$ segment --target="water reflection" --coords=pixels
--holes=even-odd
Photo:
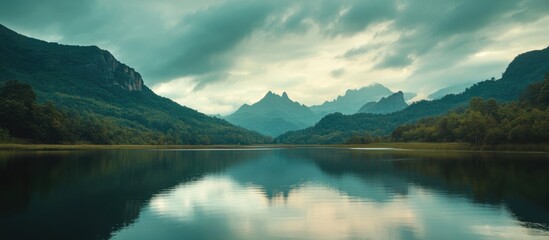
[[[208,173],[220,172],[229,165],[255,158],[260,154],[252,152],[235,153],[231,152],[176,152],[132,150],[134,151],[94,151],[18,153],[0,153],[0,188],[2,192],[0,199],[0,239],[105,239],[110,237],[112,233],[135,222],[141,214],[141,210],[148,202],[153,195],[171,188],[181,183],[199,179]]]
[[[397,237],[401,233],[409,232],[412,236],[418,234],[411,231],[420,228],[419,221],[411,207],[407,205],[404,199],[395,198],[381,204],[366,201],[343,194],[332,188],[314,182],[301,185],[291,190],[287,197],[281,194],[267,199],[263,191],[252,185],[243,185],[228,177],[207,177],[197,182],[189,185],[179,186],[167,194],[159,195],[153,198],[148,209],[154,217],[167,218],[189,225],[199,224],[214,219],[227,223],[224,230],[231,235],[224,235],[226,239],[263,239],[283,237],[293,238],[322,239],[333,239],[366,236],[385,239]],[[130,239],[139,236],[144,233],[135,234],[131,233],[141,227],[137,225],[120,233],[117,237]],[[173,236],[180,236],[185,232],[176,232]],[[217,232],[220,226],[215,225]],[[182,235],[186,237],[193,237],[188,235]]]
[[[0,170],[3,193],[0,216],[0,238],[78,238],[101,239],[111,237],[117,239],[336,239],[545,239],[549,236],[549,191],[545,186],[549,181],[549,160],[545,154],[516,154],[389,151],[384,150],[372,151],[315,148],[311,149],[256,149],[252,151],[102,151],[15,155],[0,154]]]

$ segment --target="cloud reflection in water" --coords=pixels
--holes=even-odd
[[[261,189],[252,185],[242,185],[228,177],[218,176],[209,176],[199,181],[186,185],[181,185],[168,193],[159,195],[152,199],[150,206],[152,211],[156,214],[176,220],[186,222],[195,220],[204,214],[216,217],[227,217],[230,222],[230,227],[241,235],[247,238],[260,237],[266,234],[273,236],[296,236],[313,239],[332,239],[362,236],[374,236],[381,238],[395,238],[394,234],[402,231],[422,229],[415,216],[414,210],[407,206],[404,199],[395,198],[388,202],[376,203],[350,197],[331,188],[313,183],[303,185],[292,190],[286,199],[280,194],[269,200]]]

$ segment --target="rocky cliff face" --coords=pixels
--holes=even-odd
[[[158,96],[144,84],[141,76],[135,70],[116,60],[112,54],[94,46],[72,46],[46,42],[21,35],[0,24],[0,84],[9,80],[16,80],[29,84],[35,89],[38,101],[49,102],[69,112],[81,113],[84,120],[91,116],[98,119],[108,119],[108,124],[116,129],[117,137],[110,134],[99,141],[108,141],[112,143],[167,144],[246,144],[269,143],[270,139],[253,132],[236,127],[221,119],[209,117],[192,109],[180,105],[166,98]],[[122,132],[124,136],[117,135]]]
[[[100,50],[100,53],[95,63],[96,70],[99,72],[99,76],[103,81],[111,83],[124,89],[130,91],[141,91],[143,88],[143,81],[141,75],[132,68],[120,62],[114,58],[114,56],[107,51],[103,50]]]
[[[140,75],[132,68],[120,62],[109,52],[94,46],[73,46],[51,43],[26,37],[0,25],[0,81],[15,79],[21,80],[25,79],[40,91],[50,90],[54,88],[59,91],[61,87],[73,93],[84,91],[92,86],[98,86],[102,88],[119,87],[128,91],[141,91],[146,88]],[[69,78],[59,86],[59,79]]]

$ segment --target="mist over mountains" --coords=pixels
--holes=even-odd
[[[531,51],[518,55],[509,65],[500,79],[492,79],[479,82],[468,88],[464,92],[457,94],[449,94],[437,100],[423,100],[414,103],[400,111],[387,114],[376,114],[362,113],[350,115],[345,115],[338,113],[327,115],[313,126],[302,130],[285,133],[276,138],[274,142],[283,143],[301,144],[310,143],[342,143],[351,136],[364,134],[375,135],[386,135],[402,124],[411,123],[423,118],[445,114],[454,109],[466,106],[473,97],[480,97],[486,99],[492,99],[503,103],[517,100],[530,84],[543,81],[545,73],[549,73],[549,47],[544,49]]]
[[[339,96],[335,99],[331,101],[327,101],[321,105],[317,105],[308,107],[295,101],[291,100],[286,92],[278,95],[270,91],[259,101],[251,105],[245,104],[232,114],[224,118],[231,123],[270,136],[275,137],[288,131],[298,130],[312,126],[322,118],[328,114],[338,112],[346,114],[353,114],[358,112],[364,104],[369,102],[376,103],[379,99],[381,102],[374,107],[371,111],[378,113],[387,113],[403,109],[407,105],[404,101],[404,94],[400,91],[394,96],[393,92],[381,84],[373,84],[363,88],[351,90],[347,90],[343,96]],[[402,99],[402,103],[393,100],[399,97]],[[414,97],[416,94],[407,93],[408,97]]]
[[[442,88],[432,93],[427,96],[427,99],[432,100],[440,99],[441,98],[449,94],[458,94],[464,91],[469,87],[470,87],[476,83],[473,82],[465,82],[467,83],[462,83]]]
[[[357,112],[361,106],[368,102],[377,101],[381,98],[389,95],[393,93],[391,90],[380,84],[376,83],[359,89],[351,89],[346,91],[344,95],[340,96],[330,101],[325,101],[324,104],[311,106],[311,110],[317,113],[322,114],[326,114],[330,113],[339,112],[345,114],[353,114]]]

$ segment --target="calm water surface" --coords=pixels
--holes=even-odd
[[[298,149],[148,150],[71,151],[26,153],[0,152],[0,239],[277,239],[549,239],[549,155],[536,153],[480,153],[319,148]]]

